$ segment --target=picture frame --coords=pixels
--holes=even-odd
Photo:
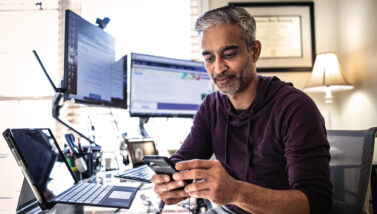
[[[255,18],[257,27],[256,34],[256,40],[261,41],[262,47],[261,54],[257,63],[257,72],[280,72],[303,71],[310,71],[312,70],[316,54],[314,22],[314,2],[230,2],[229,5],[241,7],[245,9]]]

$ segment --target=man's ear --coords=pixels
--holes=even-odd
[[[259,40],[255,40],[252,45],[251,48],[252,53],[253,51],[253,61],[256,62],[258,61],[261,51],[261,44]]]

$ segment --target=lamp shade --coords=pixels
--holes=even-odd
[[[313,68],[312,75],[310,79],[305,88],[305,91],[326,91],[326,88],[330,87],[334,91],[340,90],[344,90],[353,89],[353,86],[344,78],[341,66],[340,66],[337,55],[334,53],[323,53],[317,55]]]

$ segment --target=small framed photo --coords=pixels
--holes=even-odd
[[[262,72],[302,71],[311,71],[315,60],[315,42],[314,19],[314,6],[313,2],[254,2],[250,3],[244,2],[233,2],[228,5],[242,7],[248,11],[255,19],[257,28],[256,33],[256,39],[260,41],[262,45],[261,55],[257,63],[257,71]]]

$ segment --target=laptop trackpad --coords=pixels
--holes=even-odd
[[[125,208],[125,207],[129,208],[134,198],[137,191],[137,188],[133,187],[117,186],[114,186],[114,187],[110,194],[103,200],[100,203],[101,206],[117,206]]]
[[[131,197],[132,193],[133,192],[123,191],[113,191],[109,196],[109,198],[120,199],[124,199],[128,200]]]

